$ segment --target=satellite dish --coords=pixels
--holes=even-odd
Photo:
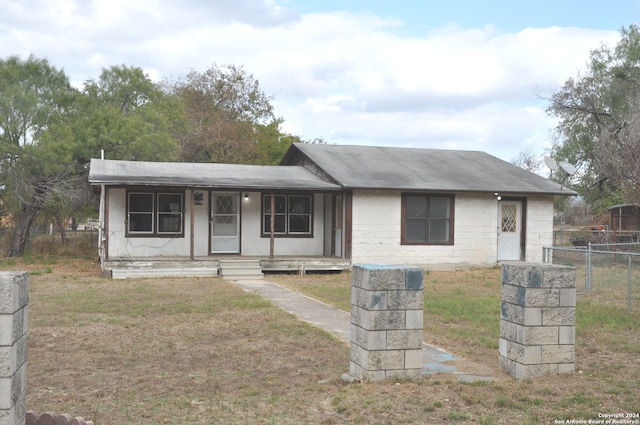
[[[556,171],[559,169],[558,166],[558,165],[552,157],[546,157],[545,156],[544,161],[548,168],[552,170],[552,171]]]
[[[577,170],[575,166],[567,162],[560,162],[559,165],[567,174],[571,175],[575,174],[575,173]]]

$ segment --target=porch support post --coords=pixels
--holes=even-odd
[[[195,199],[195,191],[192,187],[190,197],[190,260],[194,260],[194,236],[195,232],[194,225],[194,221],[195,213],[194,215]]]
[[[102,244],[103,254],[104,260],[109,260],[109,217],[110,201],[109,203],[110,195],[110,190],[109,186],[104,186],[104,210],[103,229],[103,233],[102,238],[99,243]]]
[[[274,243],[275,239],[274,235],[275,219],[275,193],[272,191],[270,199],[270,258],[271,260],[274,259]]]

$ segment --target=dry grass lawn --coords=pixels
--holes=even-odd
[[[95,259],[38,256],[0,262],[1,270],[26,270],[31,272],[28,360],[28,409],[80,415],[99,424],[405,424],[471,423],[488,424],[537,424],[569,419],[597,419],[599,414],[640,412],[640,312],[622,314],[587,304],[579,305],[576,374],[517,381],[504,376],[496,369],[499,308],[499,269],[449,273],[430,272],[425,275],[425,339],[491,371],[498,379],[492,384],[463,384],[446,374],[426,376],[422,382],[396,382],[345,384],[339,377],[348,370],[349,352],[347,345],[323,331],[299,321],[260,298],[220,279],[140,279],[121,281],[102,279]],[[340,306],[348,305],[349,274],[297,276],[275,275],[269,278]]]

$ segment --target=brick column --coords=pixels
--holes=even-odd
[[[354,379],[383,380],[389,378],[418,379],[422,377],[423,314],[424,300],[423,270],[417,267],[400,265],[354,265],[353,270],[351,308],[351,337],[350,376]]]
[[[24,272],[0,272],[0,425],[24,425],[26,418],[26,374],[27,364],[26,360],[27,342],[27,308],[29,292],[28,274]]]
[[[549,264],[538,264],[515,262],[502,265],[502,298],[499,349],[499,363],[502,370],[509,375],[518,379],[561,373],[574,373],[575,365],[576,273],[574,268]]]

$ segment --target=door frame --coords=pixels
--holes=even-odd
[[[345,203],[344,201],[345,197],[343,193],[337,193],[332,196],[332,228],[332,248],[331,253],[333,257],[340,258],[344,258],[344,236],[345,218],[344,207]],[[339,236],[337,233],[338,227],[340,230]]]
[[[242,197],[242,193],[238,191],[211,190],[209,193],[209,255],[232,254],[241,254],[241,235]],[[235,215],[237,220],[237,226],[236,224],[238,245],[237,251],[214,251],[214,237],[213,233],[214,229],[214,225],[213,221],[214,217],[214,200],[216,194],[235,194],[236,198],[236,211]]]
[[[498,262],[503,261],[518,261],[516,260],[504,260],[500,258],[500,245],[501,223],[501,207],[502,203],[513,202],[520,202],[520,225],[519,244],[520,256],[519,261],[523,261],[526,257],[526,238],[527,208],[527,198],[523,197],[503,197],[502,199],[497,201],[496,226],[496,258]]]

